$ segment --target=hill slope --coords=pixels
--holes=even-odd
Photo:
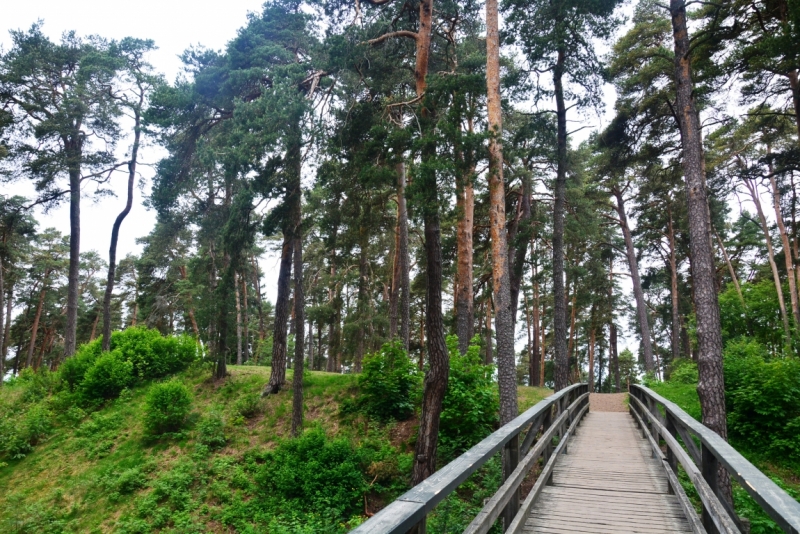
[[[91,413],[74,406],[64,407],[59,396],[41,392],[47,388],[30,377],[0,391],[0,410],[25,410],[16,424],[40,428],[41,439],[25,457],[0,462],[0,529],[4,532],[338,532],[347,530],[407,488],[415,433],[414,420],[382,426],[357,417],[342,418],[339,414],[340,403],[356,394],[356,376],[309,372],[304,379],[306,432],[301,440],[288,440],[291,406],[291,389],[263,400],[257,397],[270,372],[269,367],[230,367],[231,376],[222,383],[211,382],[208,369],[194,368],[175,376],[193,392],[192,411],[185,431],[154,441],[145,434],[142,423],[145,399],[154,382],[130,390]],[[481,486],[496,484],[497,466],[490,466],[473,481],[468,496],[447,503],[448,524],[455,526],[459,514],[467,515],[480,500]],[[537,388],[520,388],[520,409],[528,408],[550,392]]]

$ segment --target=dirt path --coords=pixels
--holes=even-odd
[[[590,411],[595,412],[624,412],[628,411],[627,402],[626,404],[627,393],[613,393],[609,394],[591,393],[590,396]]]

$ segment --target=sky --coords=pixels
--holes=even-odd
[[[28,0],[14,2],[4,7],[0,24],[0,47],[7,51],[11,43],[8,30],[26,30],[38,20],[42,20],[44,34],[57,41],[63,32],[74,30],[79,36],[98,35],[110,39],[120,39],[128,36],[154,40],[158,49],[149,56],[150,63],[172,83],[181,73],[180,54],[189,47],[198,45],[219,51],[246,23],[248,12],[259,12],[263,0],[228,0],[221,2],[202,1],[190,3],[174,0],[140,0],[134,3],[94,0]],[[112,223],[124,204],[126,174],[120,172],[109,187],[118,195],[94,201],[91,196],[92,186],[87,186],[82,204],[82,223],[81,250],[98,250],[103,257],[107,257]],[[155,214],[142,206],[142,196],[147,194],[155,163],[164,155],[163,149],[150,145],[140,151],[139,180],[144,189],[137,189],[132,211],[122,225],[118,247],[118,259],[129,253],[140,253],[142,248],[135,240],[150,233],[155,221]],[[263,287],[265,298],[275,302],[278,261],[276,254],[267,254],[262,260],[261,267],[265,272]],[[68,234],[68,207],[64,205],[45,214],[39,209],[35,214],[41,229],[52,226]],[[601,126],[613,110],[614,93],[612,88],[606,86],[604,99],[607,103],[605,113],[594,117],[571,117]],[[4,186],[3,193],[34,197],[31,184],[20,182]],[[627,345],[635,351],[639,344],[633,336],[627,335],[620,340],[620,351]],[[577,145],[592,129],[584,129],[571,139]],[[525,335],[518,335],[518,349],[525,345]],[[121,142],[119,149],[123,154],[130,143]],[[524,327],[518,324],[519,334],[524,333]]]

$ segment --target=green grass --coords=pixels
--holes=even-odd
[[[778,464],[766,458],[758,451],[753,451],[744,447],[731,438],[731,445],[761,471],[796,499],[800,499],[800,473],[794,466]],[[751,522],[751,534],[778,534],[782,531],[739,484],[733,483],[734,504],[738,514]],[[697,420],[701,421],[701,408],[695,384],[685,384],[666,382],[660,382],[650,386],[653,391],[673,402]],[[688,493],[695,493],[687,477],[683,477],[681,481]]]
[[[268,367],[230,366],[230,378],[214,383],[207,368],[194,368],[174,376],[192,391],[193,403],[186,430],[173,436],[155,441],[145,435],[142,422],[145,399],[152,383],[146,383],[93,410],[65,407],[57,395],[37,401],[24,400],[27,393],[23,383],[0,388],[0,410],[20,409],[27,401],[50,407],[54,424],[51,433],[22,459],[1,458],[0,465],[0,532],[16,533],[117,532],[343,532],[365,519],[357,515],[347,522],[320,527],[322,519],[303,517],[263,517],[255,505],[262,499],[255,473],[264,455],[288,437],[291,423],[291,387],[260,401],[260,413],[247,419],[241,412],[246,400],[258,397],[271,372]],[[382,477],[368,497],[371,513],[407,489],[416,430],[415,420],[383,426],[357,418],[341,418],[339,405],[357,393],[357,376],[307,371],[304,376],[305,428],[320,428],[331,438],[344,438],[355,446],[366,446],[380,452],[366,471],[367,483],[377,474]],[[469,479],[452,499],[434,515],[432,532],[450,531],[478,509],[497,483],[498,469],[492,462]],[[225,445],[213,451],[199,442],[200,421],[211,414],[224,422]],[[519,387],[520,413],[551,393],[544,388]]]

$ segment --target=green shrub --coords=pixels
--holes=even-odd
[[[359,395],[354,401],[345,404],[344,411],[357,411],[383,422],[391,420],[407,420],[414,412],[414,393],[420,382],[416,367],[403,349],[399,340],[384,344],[378,352],[365,356],[361,374],[358,379]]]
[[[144,412],[144,423],[146,431],[152,435],[159,435],[180,430],[184,423],[191,409],[192,397],[187,387],[181,383],[175,380],[168,382],[154,385],[147,394]]]
[[[156,330],[143,327],[133,327],[122,331],[114,332],[111,339],[111,349],[120,353],[124,359],[130,361],[133,366],[133,374],[140,379],[160,378],[176,373],[185,369],[197,359],[197,345],[194,339],[188,336],[174,336],[164,337]]]
[[[118,351],[103,353],[86,372],[80,386],[81,394],[87,399],[111,399],[117,397],[121,391],[132,384],[134,378],[133,373],[133,366],[131,362],[124,359]]]
[[[261,486],[270,507],[288,516],[292,511],[306,515],[316,515],[341,521],[360,511],[363,506],[363,495],[368,486],[363,474],[367,461],[365,451],[356,448],[346,439],[328,439],[321,429],[314,429],[297,438],[281,442],[275,450],[265,455],[264,464],[256,476],[257,483]]]
[[[684,384],[697,384],[699,377],[697,363],[691,360],[681,358],[673,362],[670,366],[671,368],[669,381]]]
[[[493,379],[494,367],[490,365],[484,365],[480,353],[480,346],[474,342],[469,347],[467,352],[462,356],[458,350],[458,341],[456,336],[448,336],[447,343],[450,356],[450,370],[447,390],[443,402],[439,431],[439,445],[443,459],[450,459],[465,451],[495,430],[498,424],[499,400],[497,386]]]
[[[210,449],[221,448],[226,444],[227,439],[224,430],[224,422],[219,413],[211,412],[199,421],[196,428],[197,434],[197,441]]]
[[[238,414],[245,418],[249,419],[254,417],[261,413],[263,409],[263,405],[262,400],[259,394],[248,394],[237,400],[234,404],[234,408]]]
[[[728,414],[728,428],[735,440],[744,444],[753,451],[761,451],[771,458],[796,461],[800,460],[800,361],[795,358],[775,358],[768,361],[766,349],[754,340],[741,339],[728,342],[724,352],[726,401]]]
[[[70,389],[74,391],[83,380],[85,375],[88,370],[95,362],[102,352],[102,347],[100,338],[80,346],[74,355],[63,362],[59,369],[62,379],[68,383]]]
[[[24,412],[16,417],[0,417],[0,453],[14,459],[19,459],[24,457],[33,450],[33,447],[49,436],[53,429],[52,414],[42,402],[31,406]]]

